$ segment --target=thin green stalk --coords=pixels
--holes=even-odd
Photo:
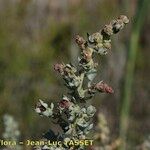
[[[137,51],[138,47],[138,43],[141,29],[145,18],[149,2],[148,0],[139,0],[138,3],[136,14],[133,21],[133,27],[131,35],[129,50],[129,53],[127,63],[127,68],[126,72],[124,89],[123,94],[123,100],[121,112],[120,119],[120,138],[122,139],[123,143],[120,149],[122,150],[126,150],[126,146],[125,141],[126,141],[128,125],[128,121],[130,109],[131,100],[132,92],[132,86],[134,75],[134,71],[136,59]]]

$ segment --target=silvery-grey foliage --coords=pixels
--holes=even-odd
[[[4,131],[3,135],[2,135],[5,140],[7,141],[18,142],[20,136],[20,132],[19,129],[18,124],[11,115],[5,114],[3,118],[4,124]],[[7,148],[11,150],[22,150],[22,147],[18,145],[18,143],[14,146],[8,145]]]
[[[66,86],[70,92],[69,91],[68,96],[63,96],[58,104],[54,106],[52,102],[50,106],[41,100],[37,104],[35,110],[38,114],[54,119],[55,123],[59,125],[62,129],[64,131],[57,136],[51,132],[50,133],[49,137],[54,138],[50,135],[55,135],[57,141],[61,137],[62,141],[74,139],[73,140],[79,139],[77,140],[88,139],[88,134],[93,127],[92,119],[96,111],[95,107],[87,104],[87,101],[93,97],[97,92],[102,92],[111,94],[114,92],[112,88],[102,81],[97,83],[93,83],[95,77],[97,73],[97,68],[98,64],[94,60],[94,54],[105,55],[111,50],[111,36],[119,32],[129,21],[127,17],[122,14],[118,19],[114,20],[107,25],[101,30],[93,34],[87,34],[87,41],[82,37],[78,35],[75,37],[75,41],[79,47],[81,51],[81,55],[78,59],[78,66],[74,66],[73,64],[54,64],[54,70],[58,72],[62,77]],[[88,148],[80,145],[78,146],[69,146],[63,145],[63,148],[57,147],[52,147],[46,148],[51,150],[55,149],[56,150],[64,150],[62,149],[71,150],[75,149],[78,150],[83,150]]]

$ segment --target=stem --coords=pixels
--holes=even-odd
[[[121,150],[125,150],[126,149],[126,145],[125,143],[127,134],[128,124],[129,115],[130,109],[131,100],[132,92],[132,86],[133,82],[135,65],[136,61],[137,50],[138,48],[138,44],[140,33],[144,20],[144,18],[146,15],[147,10],[148,6],[148,0],[139,0],[138,3],[136,14],[134,18],[133,30],[131,36],[129,49],[129,53],[127,63],[127,68],[126,72],[124,89],[123,94],[123,100],[121,113],[120,120],[120,138],[122,139],[123,143],[120,148]]]
[[[81,82],[79,88],[82,88],[85,75],[84,71],[82,74],[81,72],[80,79],[81,77]]]

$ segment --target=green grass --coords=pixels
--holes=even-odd
[[[128,57],[126,67],[125,81],[123,95],[123,99],[121,111],[120,118],[120,137],[123,141],[123,143],[120,149],[123,150],[125,150],[126,145],[125,142],[127,137],[128,123],[130,110],[130,106],[132,98],[132,92],[133,92],[132,88],[134,77],[134,72],[136,60],[137,50],[138,50],[140,33],[148,8],[149,1],[147,0],[139,0],[137,6],[136,15],[135,15],[133,20],[132,21],[133,23],[131,37],[130,41]]]

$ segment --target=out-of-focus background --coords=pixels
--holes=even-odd
[[[74,41],[74,35],[79,34],[85,37],[87,32],[92,33],[98,31],[112,20],[116,18],[121,14],[127,15],[131,22],[120,32],[112,38],[112,50],[107,56],[99,57],[99,61],[100,65],[99,72],[97,79],[107,81],[115,90],[115,95],[99,94],[93,99],[93,103],[99,111],[104,113],[108,121],[111,132],[112,138],[118,137],[121,129],[124,128],[124,117],[129,117],[128,129],[126,133],[128,144],[131,149],[136,145],[140,144],[150,133],[150,49],[150,43],[149,39],[150,31],[149,27],[150,23],[150,15],[148,15],[148,2],[144,0],[60,0],[0,0],[0,122],[0,135],[2,135],[4,128],[2,119],[4,114],[10,114],[18,121],[21,134],[21,139],[38,139],[50,126],[51,122],[45,118],[40,118],[34,111],[34,106],[39,98],[44,100],[49,103],[52,101],[58,101],[61,97],[67,91],[61,79],[53,70],[53,65],[57,62],[72,62],[76,64],[79,52],[79,50]]]

